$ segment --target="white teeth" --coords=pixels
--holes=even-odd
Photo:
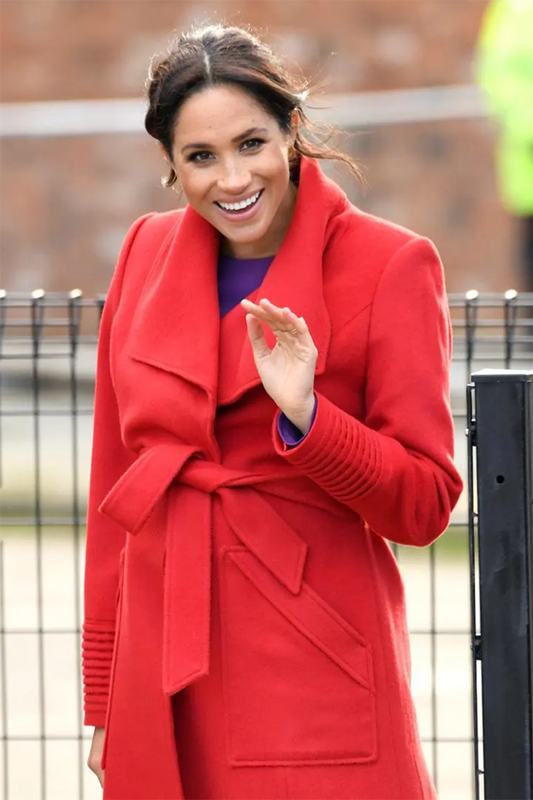
[[[236,211],[243,210],[247,208],[256,203],[261,193],[260,191],[254,195],[246,200],[238,203],[225,203],[219,202],[218,204],[222,209],[230,211]]]

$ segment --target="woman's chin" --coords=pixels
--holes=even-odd
[[[261,249],[266,242],[268,230],[258,229],[248,231],[244,230],[237,231],[231,229],[218,227],[221,236],[228,242],[232,250],[241,247]],[[251,255],[248,257],[252,258],[255,256]]]

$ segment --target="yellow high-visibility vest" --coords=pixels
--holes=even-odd
[[[497,148],[497,162],[499,182],[502,202],[511,213],[518,215],[533,215],[533,0],[492,0],[486,10],[479,37],[476,70],[479,83],[485,94],[489,111],[498,123],[500,132]]]

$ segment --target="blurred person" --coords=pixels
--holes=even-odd
[[[499,125],[499,137],[496,154],[500,195],[505,209],[515,218],[520,252],[521,280],[524,291],[533,292],[533,0],[492,0],[487,7],[482,22],[478,45],[477,64],[477,74],[479,82],[486,96],[489,110]]]
[[[86,558],[84,638],[85,722],[95,728],[89,761],[110,800],[182,798],[334,798],[338,800],[427,800],[436,797],[422,752],[410,687],[410,660],[403,585],[389,541],[425,547],[445,530],[462,485],[453,463],[453,430],[447,391],[451,336],[442,265],[431,241],[357,209],[319,166],[322,158],[345,163],[357,177],[359,168],[345,153],[306,134],[305,81],[285,69],[266,44],[240,28],[215,26],[184,34],[150,67],[146,129],[160,144],[171,170],[166,185],[180,185],[188,203],[185,209],[144,215],[128,231],[108,295],[100,332]]]

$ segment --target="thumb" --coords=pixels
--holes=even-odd
[[[252,346],[254,357],[256,362],[262,360],[270,355],[271,351],[266,341],[263,328],[259,320],[251,314],[246,314],[246,322],[249,338]]]

